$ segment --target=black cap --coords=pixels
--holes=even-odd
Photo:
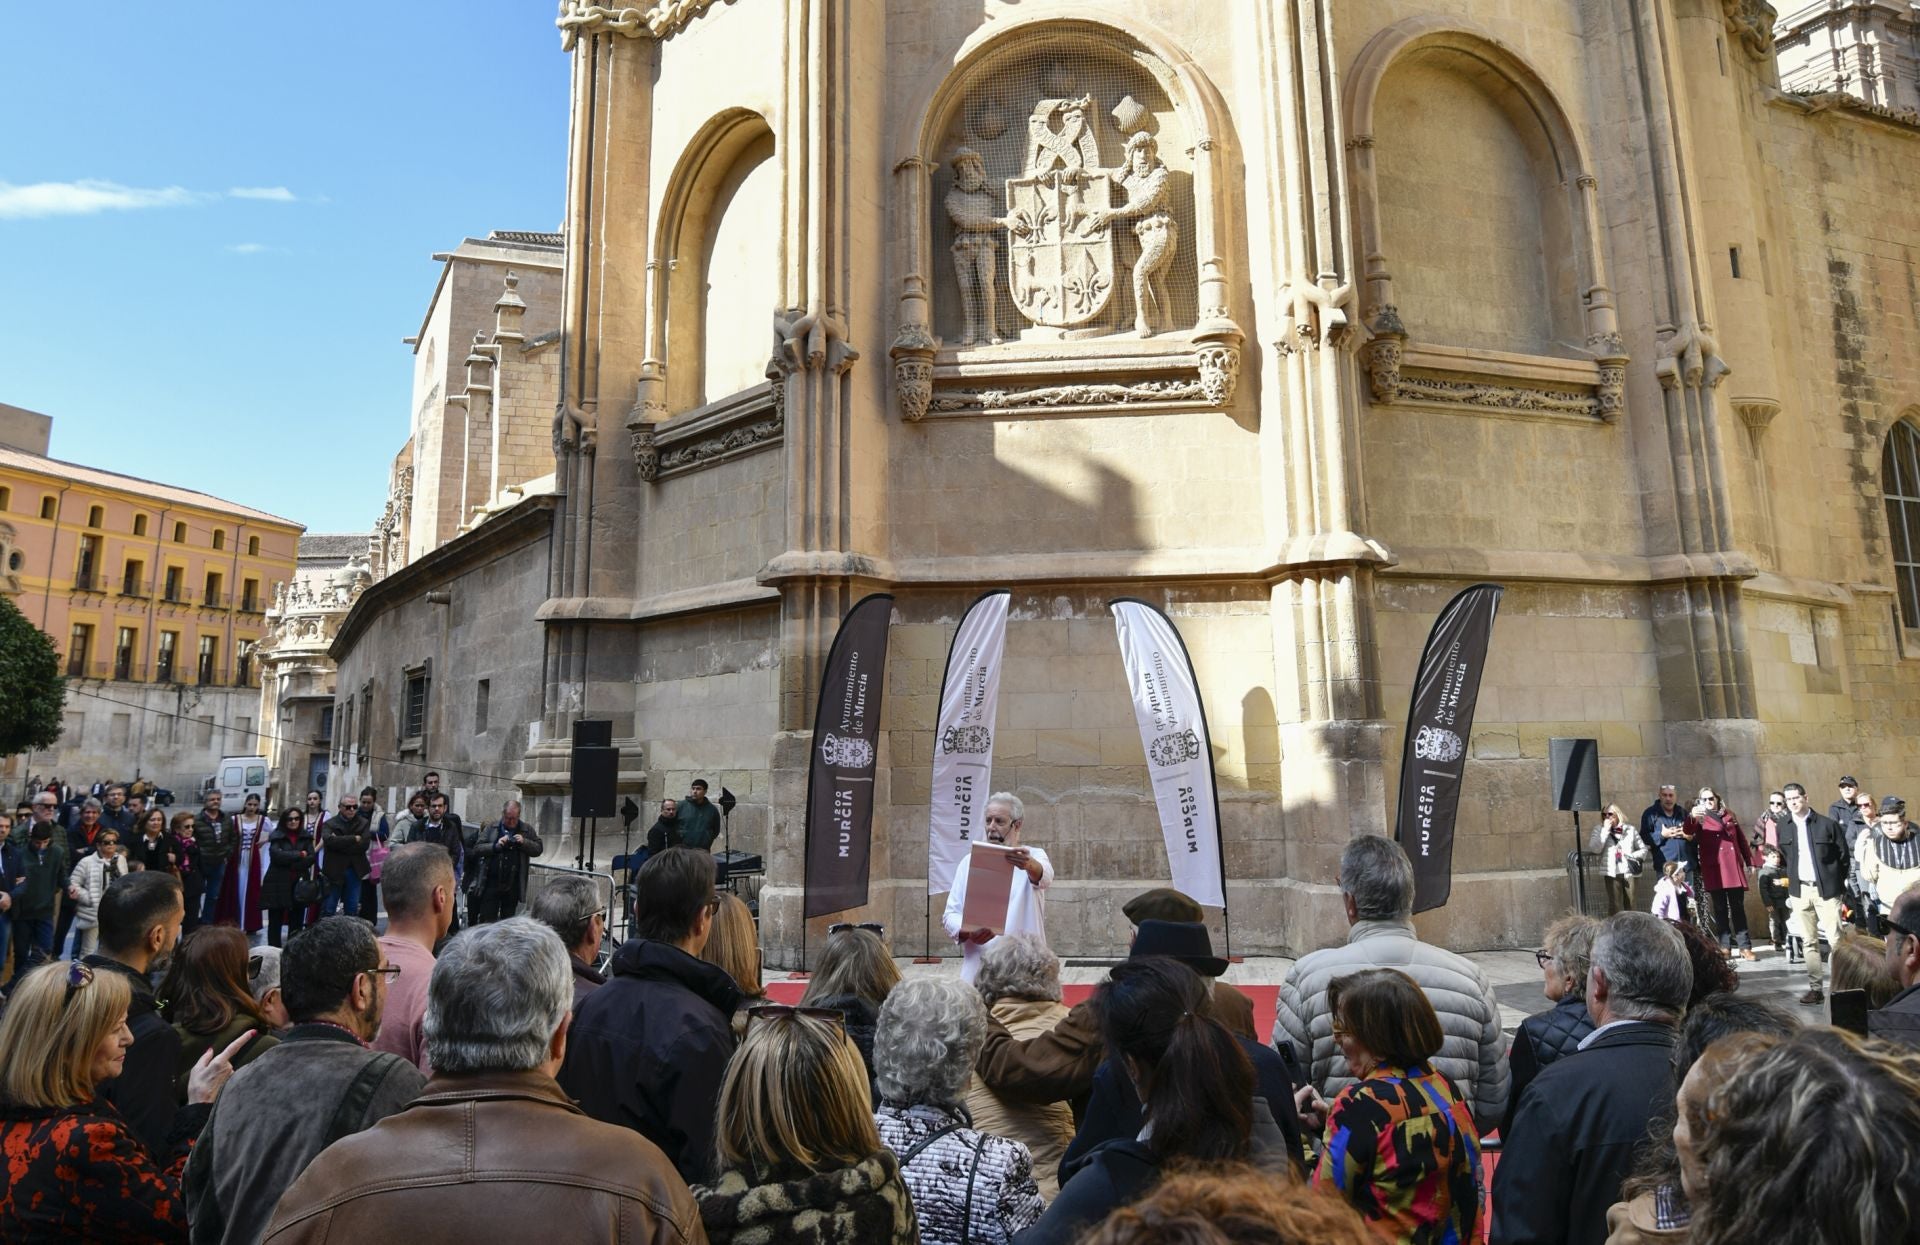
[[[1851,786],[1858,788],[1859,784],[1853,776],[1849,775],[1844,775],[1839,779],[1838,786]]]
[[[1133,959],[1162,956],[1178,960],[1203,976],[1219,977],[1227,970],[1228,960],[1214,955],[1205,924],[1148,919],[1141,922],[1129,956]]]
[[[1878,812],[1882,815],[1891,814],[1904,814],[1906,805],[1903,799],[1895,795],[1889,795],[1881,799]]]

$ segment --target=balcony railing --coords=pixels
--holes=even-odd
[[[183,586],[176,582],[169,582],[164,586],[162,599],[167,603],[180,604],[186,603]]]
[[[175,662],[172,657],[163,655],[156,663],[155,670],[155,681],[163,683],[175,682]]]
[[[68,678],[87,678],[101,680],[138,681],[144,677],[144,666],[129,655],[121,659],[94,661],[75,661],[70,659],[65,669]]]
[[[66,676],[72,678],[86,678],[89,665],[85,652],[83,652],[69,656],[66,665]]]
[[[206,609],[226,609],[231,602],[231,595],[215,590],[204,592],[202,600]]]
[[[153,589],[153,581],[142,581],[135,579],[123,580],[119,590],[119,596],[144,599],[151,597]]]
[[[250,614],[264,614],[264,600],[257,596],[243,596],[238,606],[240,612]]]
[[[105,587],[102,577],[95,571],[90,568],[83,568],[75,573],[73,590],[77,592],[105,592]]]

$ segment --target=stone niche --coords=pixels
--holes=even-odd
[[[896,390],[903,418],[1221,407],[1232,402],[1243,335],[1228,315],[1223,206],[1214,190],[1226,158],[1206,86],[1121,31],[1087,22],[1040,22],[1018,28],[973,52],[934,92],[921,116],[916,150],[899,161],[895,221],[907,259],[893,359]]]

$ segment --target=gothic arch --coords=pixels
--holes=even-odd
[[[1880,483],[1888,529],[1890,556],[1899,620],[1907,629],[1920,629],[1920,407],[1909,407],[1891,424],[1883,442]]]
[[[656,218],[658,223],[647,268],[647,351],[641,365],[640,404],[657,419],[727,395],[708,392],[704,327],[708,248],[719,220],[711,212],[731,206],[726,197],[739,190],[742,176],[775,159],[774,132],[763,114],[745,107],[722,110],[699,128],[688,142],[667,181]],[[774,300],[769,299],[764,310],[770,334]],[[773,244],[780,245],[776,229]]]
[[[1132,19],[1121,23],[1099,7],[1076,2],[1017,17],[975,32],[956,52],[951,68],[904,109],[894,137],[896,189],[890,231],[899,263],[898,334],[893,345],[895,383],[904,416],[913,421],[925,413],[934,383],[935,357],[942,343],[936,338],[933,174],[949,154],[941,149],[952,120],[987,70],[1028,55],[1067,57],[1076,46],[1121,59],[1149,76],[1180,123],[1179,141],[1191,163],[1192,237],[1177,244],[1191,256],[1192,314],[1133,359],[1135,372],[1176,370],[1175,358],[1196,368],[1205,401],[1194,404],[1224,406],[1231,400],[1243,335],[1229,312],[1238,291],[1230,283],[1228,253],[1235,240],[1231,175],[1236,163],[1225,101],[1193,60],[1162,33]],[[972,375],[983,380],[994,365],[975,362]]]
[[[1574,263],[1570,291],[1560,294],[1547,284],[1551,313],[1568,326],[1564,337],[1584,340],[1584,352],[1573,346],[1533,354],[1573,355],[1597,363],[1597,411],[1604,419],[1619,412],[1626,360],[1606,273],[1596,180],[1579,133],[1552,90],[1521,56],[1486,32],[1447,18],[1408,18],[1377,33],[1360,52],[1346,81],[1342,101],[1347,123],[1349,170],[1365,283],[1365,314],[1373,338],[1369,361],[1377,400],[1395,400],[1400,354],[1410,334],[1397,308],[1392,270],[1393,244],[1382,225],[1382,196],[1375,161],[1376,140],[1393,119],[1375,112],[1383,87],[1392,69],[1422,56],[1472,80],[1489,105],[1507,114],[1523,141],[1544,143],[1546,177],[1564,197],[1540,201],[1564,226]]]

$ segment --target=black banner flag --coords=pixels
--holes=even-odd
[[[805,830],[806,852],[804,918],[812,918],[864,905],[868,900],[870,837],[881,704],[893,596],[873,593],[859,601],[847,614],[830,649],[824,670],[811,745]]]
[[[1412,861],[1415,878],[1415,912],[1443,906],[1450,896],[1454,827],[1469,738],[1493,623],[1504,588],[1495,584],[1477,584],[1457,594],[1440,613],[1427,640],[1413,688],[1401,769],[1395,837]]]

